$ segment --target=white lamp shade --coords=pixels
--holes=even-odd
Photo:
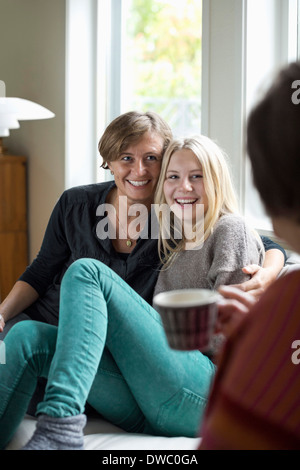
[[[55,117],[55,114],[50,111],[44,107],[38,104],[28,100],[20,98],[6,97],[0,97],[0,137],[4,137],[9,135],[9,129],[16,129],[20,127],[18,121],[27,120],[34,120],[47,119]]]
[[[3,137],[8,137],[10,134],[9,129],[5,128],[1,128],[0,126],[0,138]]]
[[[0,98],[0,114],[14,114],[17,120],[33,120],[53,118],[56,115],[44,107],[38,104],[31,101],[25,99],[19,98],[3,97],[5,98]]]
[[[14,114],[1,114],[0,112],[0,128],[16,129],[20,127],[19,123]]]

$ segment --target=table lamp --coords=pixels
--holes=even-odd
[[[53,118],[56,115],[42,106],[34,102],[25,99],[12,97],[6,97],[5,83],[0,80],[0,156],[5,153],[3,145],[3,138],[9,136],[10,129],[18,129],[20,126],[19,121],[26,120],[36,120]]]

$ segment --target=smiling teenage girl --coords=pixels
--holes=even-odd
[[[161,204],[167,202],[172,208],[175,217],[180,218],[191,211],[192,217],[192,223],[196,224],[196,207],[200,204],[204,209],[204,219],[203,236],[201,240],[202,247],[196,246],[194,250],[184,250],[184,246],[187,240],[169,240],[161,237],[160,244],[164,259],[164,264],[169,267],[161,271],[155,290],[155,294],[165,290],[178,289],[183,288],[188,277],[189,287],[201,287],[211,289],[216,289],[223,284],[234,284],[243,282],[249,277],[241,271],[243,266],[254,263],[261,264],[263,259],[263,249],[260,239],[247,225],[238,212],[237,203],[225,157],[220,149],[215,143],[205,136],[174,140],[167,149],[162,166],[162,175],[166,175],[165,179],[161,176],[157,189],[156,202]],[[178,256],[178,250],[183,250]]]

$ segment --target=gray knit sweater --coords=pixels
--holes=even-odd
[[[187,250],[177,255],[170,267],[161,271],[158,278],[154,293],[155,295],[163,291],[188,288],[199,288],[216,289],[221,285],[226,285],[240,283],[250,278],[242,272],[242,268],[247,265],[252,263],[261,265],[263,261],[263,255],[264,251],[253,232],[247,225],[242,217],[237,215],[224,215],[219,220],[215,226],[213,232],[205,242],[201,248],[197,250]]]

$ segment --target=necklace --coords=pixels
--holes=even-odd
[[[126,245],[127,247],[131,247],[133,243],[133,240],[128,237],[128,231],[124,229],[124,228],[120,222],[119,218],[117,214],[117,210],[116,212],[116,216],[119,224],[119,226],[122,230],[125,235],[126,235],[125,240],[126,238]]]

